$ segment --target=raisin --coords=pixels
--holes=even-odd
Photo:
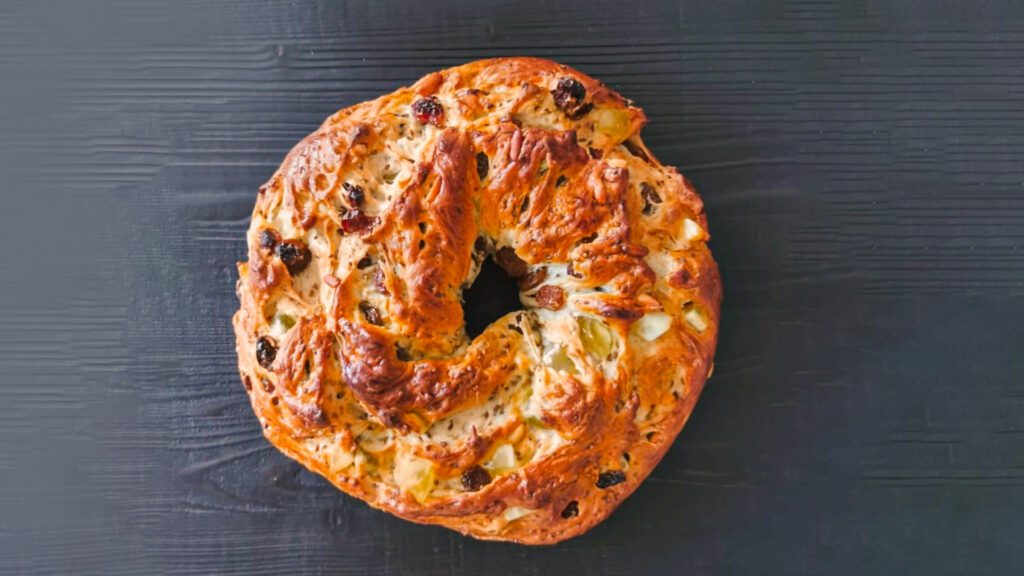
[[[380,418],[387,428],[402,428],[404,424],[400,416],[394,412],[389,411],[384,413],[380,414]]]
[[[382,268],[378,268],[374,272],[372,278],[375,287],[377,291],[385,295],[389,294],[385,284],[385,275]]]
[[[383,319],[378,309],[365,302],[361,302],[359,305],[360,309],[367,321],[371,324],[379,326],[383,324]]]
[[[606,489],[612,486],[622,483],[626,481],[626,477],[625,473],[619,470],[609,470],[611,471],[601,472],[596,483],[596,487],[600,489]]]
[[[357,207],[361,205],[365,198],[365,191],[361,186],[352,184],[345,182],[343,186],[350,204],[353,207]]]
[[[654,188],[649,184],[645,182],[640,183],[641,196],[644,201],[643,214],[648,215],[653,212],[655,204],[659,204],[663,201],[660,196]]]
[[[547,273],[547,269],[542,267],[533,271],[522,277],[519,281],[519,285],[520,289],[525,291],[530,290],[538,286],[546,279]]]
[[[444,109],[439,99],[434,96],[422,98],[413,103],[412,108],[415,119],[422,124],[432,124],[438,127],[442,126],[444,122]]]
[[[479,490],[490,483],[492,479],[490,473],[480,466],[475,466],[464,471],[461,477],[463,486],[467,491],[474,492]]]
[[[476,155],[476,162],[477,172],[480,180],[483,181],[486,177],[488,173],[489,169],[489,160],[487,156],[484,152],[481,152]]]
[[[584,115],[592,109],[592,104],[583,102],[586,96],[586,88],[577,80],[570,77],[565,77],[560,79],[555,89],[551,91],[556,106],[563,111],[572,119],[578,119]]]
[[[269,250],[273,250],[281,240],[280,235],[275,230],[269,229],[264,229],[260,232],[259,239],[259,243],[261,247]]]
[[[246,391],[251,391],[252,389],[252,385],[250,377],[247,374],[243,379],[243,384]]]
[[[569,276],[580,279],[583,278],[583,274],[580,273],[574,270],[573,263],[569,262],[566,269],[566,272]]]
[[[355,209],[347,213],[347,214],[342,220],[342,231],[347,234],[355,233],[362,234],[369,230],[375,224],[375,219],[367,215],[360,210]]]
[[[561,513],[561,517],[564,519],[568,519],[577,516],[579,513],[579,509],[578,502],[574,500],[568,503]]]
[[[551,285],[544,285],[538,291],[536,297],[539,305],[543,308],[554,311],[561,309],[564,306],[566,297],[563,289],[559,287]]]
[[[556,187],[561,187],[565,185],[568,181],[568,180],[565,175],[561,175],[556,179],[555,186]]]
[[[411,361],[412,357],[408,350],[400,345],[396,344],[395,346],[397,359],[404,362]]]
[[[265,393],[271,394],[275,391],[275,387],[273,383],[269,380],[265,378],[261,378],[261,385]]]
[[[280,242],[277,246],[275,253],[288,270],[290,274],[294,275],[300,273],[309,265],[312,256],[310,251],[306,245],[302,240],[288,240]]]
[[[528,264],[518,256],[512,248],[506,246],[497,251],[495,258],[497,262],[508,274],[514,278],[518,278],[526,274],[528,270]]]
[[[277,347],[276,343],[271,337],[265,336],[261,336],[256,343],[256,356],[258,364],[265,369],[271,369],[277,353]]]
[[[370,257],[364,257],[359,260],[357,264],[357,268],[364,269],[370,266],[373,262]]]

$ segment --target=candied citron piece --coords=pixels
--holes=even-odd
[[[578,324],[580,340],[585,350],[600,361],[606,360],[611,353],[616,341],[616,336],[609,326],[599,320],[585,316],[581,316],[576,319]]]
[[[433,488],[435,476],[434,467],[430,461],[405,453],[400,453],[395,457],[394,478],[395,482],[402,490],[412,494],[417,501],[422,502],[426,500]]]
[[[629,112],[625,110],[611,109],[604,109],[599,111],[596,128],[600,133],[610,140],[618,142],[624,140],[630,136],[631,132],[631,118]]]
[[[656,312],[646,314],[634,323],[631,330],[633,334],[646,341],[652,341],[657,339],[669,329],[673,318],[668,314]]]
[[[533,513],[533,510],[517,506],[513,507],[507,508],[503,514],[504,518],[507,522],[511,522],[530,514]]]
[[[707,321],[703,313],[695,307],[691,307],[685,311],[684,319],[695,329],[699,332],[703,332],[707,327]]]
[[[684,238],[688,243],[703,237],[703,230],[697,222],[689,218],[685,218],[683,224],[683,234]]]
[[[276,307],[272,307],[267,313],[267,317],[269,325],[267,334],[279,340],[280,341],[286,334],[297,322],[295,317],[287,313],[276,311]]]
[[[516,465],[516,460],[515,453],[511,445],[504,444],[497,448],[491,458],[485,463],[484,467],[492,471],[499,471],[513,469]]]

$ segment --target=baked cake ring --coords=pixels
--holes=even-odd
[[[607,517],[648,475],[682,429],[712,369],[722,292],[718,271],[707,246],[708,228],[701,199],[677,170],[661,165],[640,139],[645,113],[603,84],[569,67],[537,58],[503,58],[475,62],[428,75],[410,87],[339,111],[295,147],[258,194],[248,234],[248,262],[238,264],[240,309],[234,318],[240,374],[264,433],[277,448],[349,494],[408,520],[444,526],[481,539],[547,544],[581,534]],[[472,340],[466,335],[461,298],[487,258],[492,258],[518,281],[523,308],[498,319]]]

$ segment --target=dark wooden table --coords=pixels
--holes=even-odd
[[[5,178],[0,215],[0,572],[15,574],[899,574],[1021,574],[1024,555],[1024,3],[1013,1],[806,0],[647,2],[606,1],[361,3],[191,0],[159,3],[7,3],[0,10],[0,142]],[[497,55],[536,55],[557,59],[604,80],[648,111],[647,143],[665,163],[679,166],[704,195],[726,295],[716,371],[688,427],[648,481],[608,521],[580,539],[542,549],[476,542],[438,528],[412,525],[367,508],[278,454],[262,438],[237,376],[229,318],[236,308],[234,283],[254,194],[294,143],[339,108],[385,93],[439,68]]]

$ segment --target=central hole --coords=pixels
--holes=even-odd
[[[517,282],[490,258],[486,258],[483,262],[478,276],[470,287],[464,291],[464,313],[467,333],[470,338],[476,338],[489,325],[509,312],[522,309]]]

